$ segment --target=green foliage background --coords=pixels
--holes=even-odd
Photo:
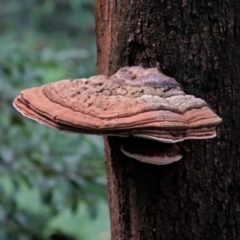
[[[22,117],[12,106],[12,101],[21,89],[65,78],[81,78],[96,74],[96,54],[94,26],[94,0],[1,0],[0,7],[0,160],[0,240],[38,240],[47,239],[106,240],[110,239],[109,232],[108,210],[106,200],[106,185],[103,155],[103,145],[100,137],[94,136],[67,134],[59,132]]]

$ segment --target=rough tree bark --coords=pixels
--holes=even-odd
[[[96,16],[98,59],[98,67],[99,73],[108,75],[114,73],[118,68],[128,65],[142,65],[146,67],[160,65],[160,69],[166,74],[178,80],[182,85],[185,92],[205,99],[210,105],[223,119],[216,139],[204,141],[187,141],[183,144],[188,149],[180,162],[165,166],[156,166],[138,162],[123,155],[120,150],[120,145],[124,138],[112,137],[105,139],[107,176],[108,182],[112,240],[166,240],[207,239],[211,240],[220,239],[240,239],[240,124],[240,65],[240,8],[237,0],[223,0],[219,1],[203,0],[96,0]]]

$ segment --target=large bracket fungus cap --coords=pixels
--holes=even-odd
[[[14,100],[14,106],[24,115],[35,120],[57,129],[65,131],[90,134],[112,135],[125,136],[133,136],[150,139],[167,143],[174,143],[188,139],[202,139],[211,138],[216,136],[216,127],[222,121],[208,106],[204,100],[184,93],[176,80],[163,74],[155,68],[145,69],[139,66],[133,67],[125,67],[120,69],[113,75],[108,77],[100,75],[81,79],[67,79],[37,87],[26,89],[21,92]]]

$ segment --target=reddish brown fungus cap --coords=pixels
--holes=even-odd
[[[135,67],[126,67],[122,68],[115,74],[109,77],[100,75],[81,79],[67,79],[37,87],[26,89],[21,92],[14,100],[14,105],[22,114],[26,116],[56,129],[65,131],[90,134],[114,135],[127,136],[136,136],[150,139],[162,142],[171,143],[182,141],[186,139],[202,139],[211,138],[216,136],[216,127],[221,122],[221,118],[216,115],[208,106],[204,100],[184,93],[176,80],[165,75],[160,72],[155,68],[145,69],[139,66]],[[123,146],[123,151],[130,154]]]

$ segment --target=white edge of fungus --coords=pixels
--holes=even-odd
[[[182,157],[182,155],[180,154],[178,154],[172,157],[165,156],[163,157],[149,157],[138,154],[133,154],[128,152],[123,149],[123,145],[120,150],[127,156],[136,160],[147,163],[157,165],[165,165],[170,164],[174,162],[179,161]]]
[[[27,114],[26,114],[17,107],[13,101],[13,105],[17,110],[18,111],[24,116],[35,121],[40,123],[41,124],[45,125],[53,129],[57,129],[56,128],[42,121]]]
[[[176,140],[164,138],[156,137],[151,136],[142,134],[134,134],[133,136],[149,139],[165,143],[174,143],[181,142],[185,140],[189,140],[189,139],[193,140],[196,139],[194,140],[206,139],[210,139],[216,137],[216,131],[213,135],[200,137],[187,137]]]

